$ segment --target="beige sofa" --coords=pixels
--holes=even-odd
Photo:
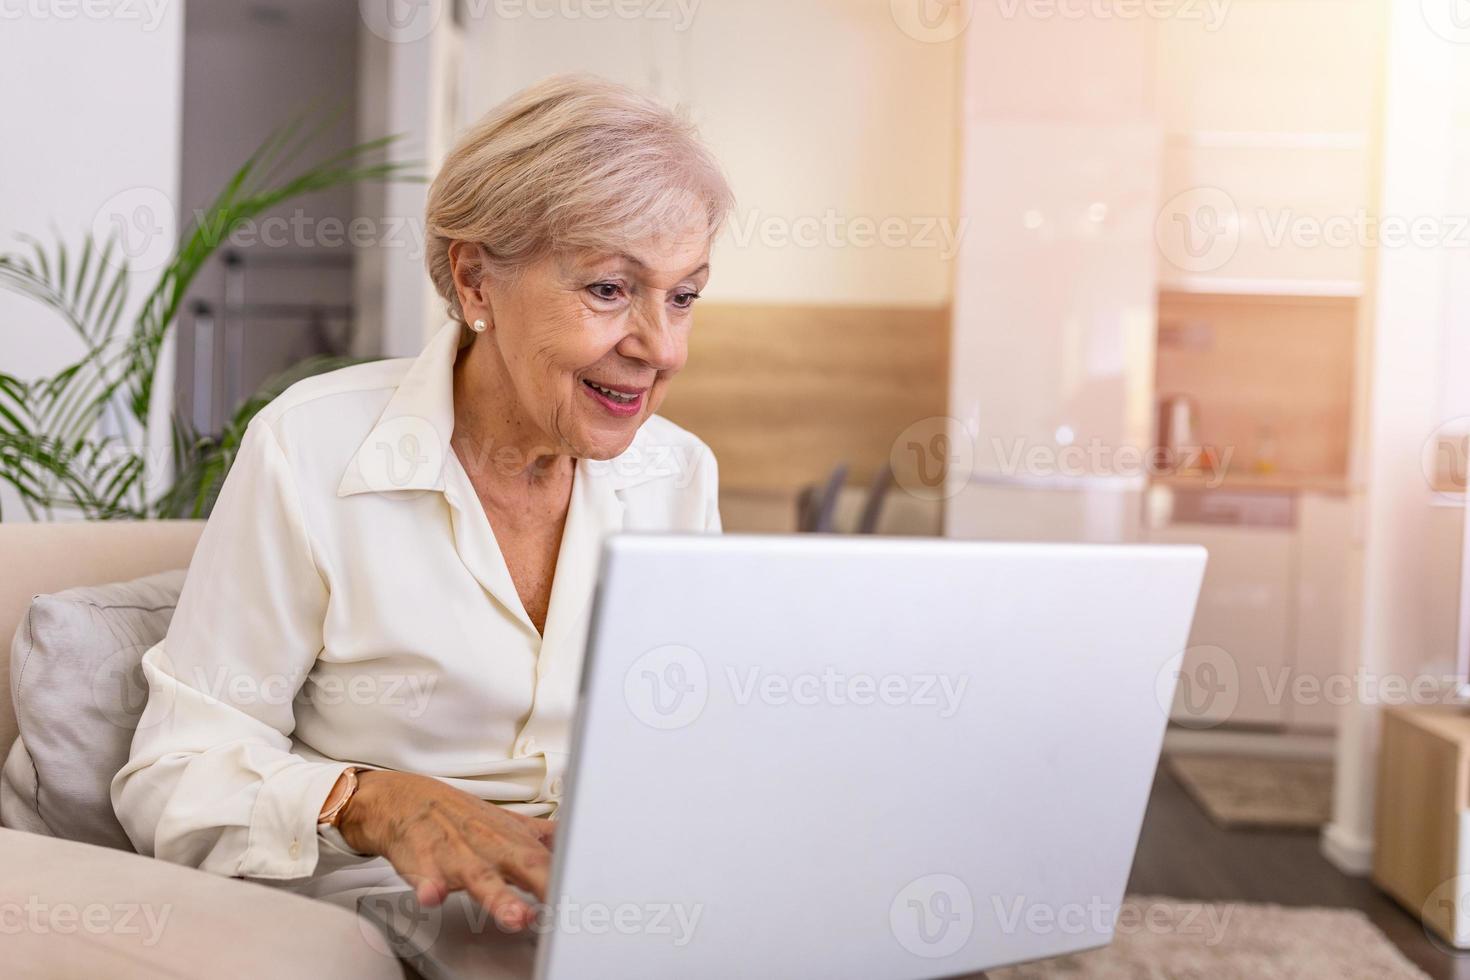
[[[217,876],[117,850],[0,828],[0,973],[7,977],[287,977],[372,979],[401,978],[405,972],[365,925],[344,909],[252,883]],[[33,596],[78,586],[121,581],[187,565],[204,523],[191,521],[0,524],[0,665],[9,677],[10,641]],[[0,759],[17,736],[14,706],[8,695],[0,700]]]

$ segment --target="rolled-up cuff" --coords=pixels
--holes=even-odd
[[[340,858],[356,860],[372,856],[355,850],[346,841],[339,830],[335,827],[324,827],[318,826],[318,841],[321,848],[319,856],[324,862],[328,857],[327,851]]]
[[[252,811],[247,846],[237,873],[245,877],[280,880],[308,877],[316,870],[319,854],[318,818],[321,808],[337,779],[350,763],[298,761],[287,765],[263,781]]]
[[[558,806],[564,793],[564,777],[569,757],[567,753],[550,751],[544,751],[543,755],[545,762],[545,773],[536,797],[536,802],[546,802]]]

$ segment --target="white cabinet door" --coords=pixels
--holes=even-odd
[[[1291,640],[1294,609],[1294,529],[1198,525],[1174,525],[1148,531],[1149,540],[1160,543],[1190,543],[1207,547],[1209,559],[1171,718],[1192,727],[1232,724],[1282,725],[1289,721],[1286,700],[1294,657]]]
[[[1152,227],[1158,183],[1159,134],[1154,126],[973,122],[966,125],[962,201],[970,225],[957,261],[952,326],[950,410],[975,439],[974,468],[978,473],[1036,481],[1123,480],[1136,477],[1141,490],[1142,453],[1150,438],[1156,293]]]
[[[1344,646],[1348,639],[1351,527],[1351,505],[1346,496],[1303,494],[1299,499],[1299,526],[1298,587],[1296,597],[1296,650],[1294,694],[1289,700],[1288,723],[1294,727],[1333,728],[1342,699],[1351,693],[1345,671],[1349,660]]]
[[[1233,5],[1219,20],[1174,17],[1159,20],[1156,50],[1158,109],[1167,133],[1158,239],[1164,287],[1185,291],[1259,292],[1264,291],[1353,292],[1361,280],[1366,233],[1358,228],[1370,202],[1371,108],[1379,86],[1384,8],[1382,0],[1333,4],[1330,29],[1324,32],[1324,5],[1290,0],[1257,0]]]
[[[946,533],[953,537],[1111,541],[1132,539],[1145,479],[1143,459],[1151,437],[1158,268],[1154,232],[1159,197],[1162,138],[1151,95],[1153,26],[1141,20],[1086,18],[1062,25],[1009,16],[993,4],[973,4],[973,20],[964,36],[959,204],[965,231],[954,267],[948,412],[974,445],[949,467],[956,487],[973,473],[972,483],[946,501]]]
[[[966,127],[967,160],[962,181],[966,216],[972,223],[957,265],[952,325],[950,409],[974,442],[973,472],[986,489],[971,488],[948,501],[945,533],[957,537],[988,536],[977,528],[1049,526],[1048,536],[1061,540],[1127,540],[1137,511],[1152,400],[1155,284],[1150,227],[1157,182],[1158,133],[1153,127],[973,122]]]

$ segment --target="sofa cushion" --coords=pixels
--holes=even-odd
[[[228,980],[405,980],[405,973],[376,929],[344,908],[257,883],[238,880],[132,854],[0,829],[0,864],[4,877],[0,977],[25,978],[95,977],[110,980],[157,980],[161,978]]]
[[[140,665],[144,652],[164,638],[186,574],[181,568],[122,583],[78,588],[34,598],[16,633],[11,650],[11,692],[21,736],[11,752],[28,754],[33,771],[31,780],[16,771],[25,760],[11,758],[0,786],[0,812],[9,824],[37,828],[63,838],[131,850],[131,844],[113,812],[110,800],[110,780],[127,761],[135,727],[148,696]]]
[[[55,836],[41,819],[36,807],[38,781],[35,767],[22,739],[16,738],[0,772],[0,827],[48,836]]]

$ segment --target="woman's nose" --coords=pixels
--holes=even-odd
[[[687,355],[687,338],[684,330],[672,322],[661,306],[655,309],[636,309],[630,319],[630,330],[619,347],[620,353],[645,363],[659,371],[676,370],[682,367]]]

